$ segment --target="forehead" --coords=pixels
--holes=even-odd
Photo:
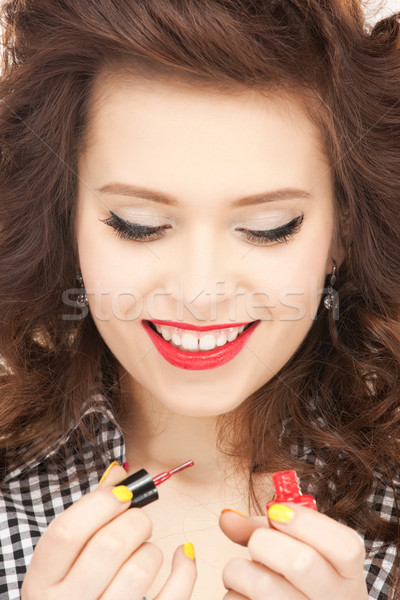
[[[244,192],[258,192],[260,173],[264,173],[263,185],[281,186],[282,169],[286,166],[295,184],[301,172],[305,179],[297,185],[312,185],[322,172],[330,170],[320,131],[309,118],[301,97],[277,92],[269,94],[242,88],[223,92],[209,86],[194,86],[188,83],[164,78],[148,79],[121,72],[103,74],[97,78],[91,96],[85,151],[89,161],[96,161],[97,167],[115,178],[128,174],[139,184],[158,183],[162,186],[172,173],[190,174],[190,183],[195,186],[196,179],[204,185],[204,178],[217,184],[219,173],[224,172],[228,192],[228,179],[235,187],[247,186]],[[248,188],[253,180],[255,189]]]
[[[89,98],[86,130],[89,135],[107,119],[114,110],[135,105],[135,111],[143,109],[145,104],[150,102],[153,110],[166,109],[172,102],[179,111],[179,101],[188,105],[191,101],[196,109],[208,105],[207,109],[214,105],[216,114],[220,109],[227,114],[235,107],[256,117],[257,108],[266,112],[272,109],[289,124],[291,116],[292,123],[308,129],[307,133],[313,137],[321,152],[326,152],[322,133],[310,119],[310,106],[314,107],[314,114],[318,112],[320,100],[318,95],[311,90],[302,90],[291,87],[287,90],[270,86],[269,90],[258,90],[233,83],[198,82],[191,74],[179,73],[165,67],[165,71],[155,72],[154,77],[149,76],[142,68],[132,68],[128,63],[126,68],[112,69],[106,66],[98,72],[91,87]],[[127,118],[128,112],[122,111],[121,118]]]

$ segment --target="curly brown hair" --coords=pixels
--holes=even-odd
[[[254,472],[293,467],[316,497],[322,511],[349,524],[368,537],[400,546],[399,524],[381,519],[366,502],[376,485],[393,485],[399,474],[400,404],[400,232],[400,12],[368,27],[359,0],[153,0],[130,1],[126,0],[10,0],[3,3],[3,71],[0,84],[0,357],[0,417],[2,469],[6,472],[13,460],[25,461],[40,455],[70,428],[97,392],[108,398],[117,417],[124,418],[118,390],[117,364],[90,318],[68,320],[62,292],[74,286],[78,264],[74,230],[74,215],[77,192],[77,162],[84,143],[91,96],[96,77],[104,66],[130,69],[139,76],[162,76],[227,91],[239,87],[267,91],[281,89],[307,95],[310,116],[322,131],[334,178],[338,220],[347,225],[346,256],[339,273],[340,318],[336,320],[320,306],[313,325],[300,348],[280,372],[244,402],[240,410],[221,421],[221,443],[228,452],[251,459],[250,488]],[[321,460],[313,467],[293,456],[293,441],[310,447]],[[89,423],[78,432],[82,440],[94,435]],[[79,310],[69,307],[71,316],[79,317]],[[235,441],[229,436],[234,419]]]

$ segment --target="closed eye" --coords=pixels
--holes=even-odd
[[[299,216],[288,223],[271,230],[250,230],[243,228],[237,228],[237,231],[241,231],[245,233],[245,237],[257,245],[265,245],[273,243],[280,243],[284,242],[286,243],[292,239],[294,235],[300,231],[304,219],[304,215]]]
[[[126,221],[110,211],[110,217],[100,220],[114,229],[118,236],[125,239],[140,241],[154,241],[163,237],[164,237],[164,230],[173,227],[170,225],[166,225],[155,227],[143,226],[132,222]]]
[[[156,227],[146,226],[124,220],[112,212],[110,212],[110,216],[100,221],[113,228],[120,238],[142,242],[145,241],[155,241],[165,237],[165,229],[171,229],[173,225],[164,225]],[[244,232],[244,237],[249,240],[252,244],[263,246],[275,243],[288,242],[300,229],[305,215],[301,215],[288,223],[271,230],[250,230],[243,228],[237,228],[236,231]]]

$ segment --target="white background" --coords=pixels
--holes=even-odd
[[[362,0],[362,3],[369,21],[373,23],[379,19],[394,13],[400,11],[400,0]]]

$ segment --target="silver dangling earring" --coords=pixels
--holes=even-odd
[[[328,286],[327,290],[327,294],[324,299],[324,305],[327,310],[337,309],[338,303],[338,295],[337,291],[333,289],[333,287],[337,280],[337,269],[336,262],[332,258],[333,263],[333,267]]]
[[[83,308],[88,306],[88,299],[83,280],[82,276],[79,272],[76,277],[76,279],[80,285],[81,291],[78,296],[76,301],[77,305],[79,308]]]

